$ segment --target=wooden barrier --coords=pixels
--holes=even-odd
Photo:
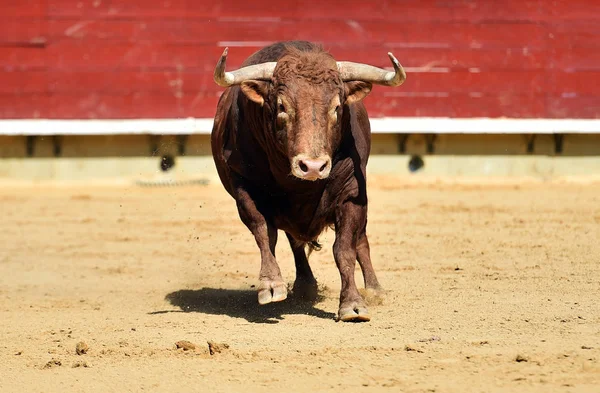
[[[224,46],[230,47],[229,67],[238,67],[243,59],[264,45],[277,40],[304,39],[319,42],[338,59],[365,62],[384,67],[390,66],[386,53],[391,50],[408,70],[408,81],[398,89],[376,87],[365,102],[372,117],[450,117],[454,118],[593,119],[600,117],[600,95],[593,82],[600,78],[600,3],[593,0],[559,0],[449,1],[419,0],[366,2],[357,0],[335,1],[292,0],[275,7],[271,1],[228,0],[211,2],[180,0],[95,1],[35,0],[27,1],[7,0],[0,4],[0,119],[212,119],[221,89],[212,82],[212,70]]]

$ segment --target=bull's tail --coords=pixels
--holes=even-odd
[[[313,251],[320,251],[322,248],[322,246],[318,241],[314,240],[309,242],[308,241],[307,246],[308,250],[307,257],[309,257]]]

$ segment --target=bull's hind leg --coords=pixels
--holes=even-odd
[[[287,297],[287,288],[282,278],[280,269],[276,261],[275,254],[275,249],[277,241],[277,229],[257,208],[255,203],[247,192],[238,188],[236,198],[238,210],[241,219],[253,234],[260,251],[261,257],[261,266],[259,278],[260,282],[258,289],[258,301],[260,305],[285,300]]]
[[[365,227],[366,221],[366,208],[351,202],[345,202],[336,212],[336,239],[333,247],[334,257],[341,276],[341,283],[340,302],[338,314],[339,320],[346,321],[369,321],[370,319],[365,302],[359,293],[355,282],[354,271],[357,258],[357,248],[358,236],[361,229]]]
[[[305,243],[297,241],[288,233],[286,232],[294,257],[296,269],[296,277],[293,288],[293,292],[296,297],[307,300],[312,301],[316,300],[317,296],[317,283],[309,264],[305,251]]]
[[[371,262],[370,253],[370,248],[366,233],[363,233],[358,241],[357,246],[357,258],[362,271],[364,280],[365,288],[377,292],[383,290],[377,278],[373,267]]]

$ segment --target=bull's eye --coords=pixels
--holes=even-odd
[[[341,106],[337,105],[334,110],[336,113],[339,111],[340,107]]]
[[[285,107],[281,102],[278,106],[279,113],[280,112],[285,112]]]

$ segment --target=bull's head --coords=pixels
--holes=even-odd
[[[373,83],[388,86],[398,86],[404,82],[406,75],[402,67],[392,54],[387,53],[393,64],[394,72],[364,64],[349,62],[337,62],[329,55],[323,52],[304,52],[292,49],[277,62],[269,62],[244,67],[234,71],[225,72],[227,47],[215,68],[214,79],[217,84],[224,87],[239,85],[244,94],[252,101],[266,108],[270,113],[276,139],[288,156],[292,175],[303,180],[315,180],[328,178],[332,165],[332,156],[341,139],[341,123],[344,107],[348,104],[358,102],[369,94]]]

